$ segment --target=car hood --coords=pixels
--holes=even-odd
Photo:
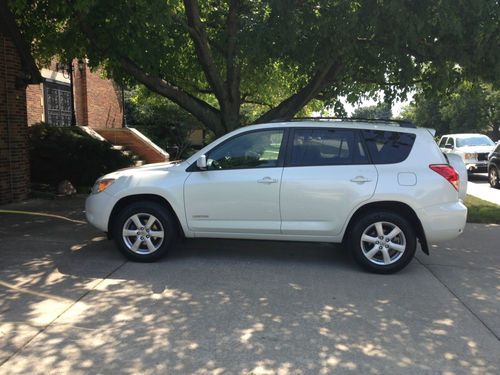
[[[131,176],[135,176],[140,175],[145,173],[166,171],[170,169],[179,165],[181,163],[178,161],[173,161],[175,162],[170,162],[154,163],[136,167],[132,167],[118,170],[114,172],[107,174],[101,178],[114,178],[116,179],[120,177]]]
[[[488,153],[492,152],[495,148],[495,146],[465,146],[463,147],[457,147],[456,150],[461,152],[468,153]]]

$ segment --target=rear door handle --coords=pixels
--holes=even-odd
[[[372,180],[367,178],[363,176],[357,176],[349,181],[359,184],[368,183],[366,182],[371,182]]]
[[[279,181],[276,179],[274,179],[270,177],[265,177],[256,181],[259,183],[266,184],[271,184],[276,183]]]

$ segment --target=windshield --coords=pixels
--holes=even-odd
[[[489,138],[486,136],[470,136],[472,137],[457,138],[457,147],[474,146],[493,146],[495,145],[493,141]]]

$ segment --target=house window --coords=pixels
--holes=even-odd
[[[45,122],[52,125],[59,126],[71,126],[71,111],[70,86],[68,85],[44,81],[44,86],[45,120]]]

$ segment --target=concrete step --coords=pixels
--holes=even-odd
[[[168,161],[168,153],[157,146],[141,133],[134,129],[129,128],[103,129],[96,128],[94,130],[111,143],[116,146],[117,146],[120,151],[124,152],[128,155],[136,155],[139,159],[144,161],[144,164]]]

